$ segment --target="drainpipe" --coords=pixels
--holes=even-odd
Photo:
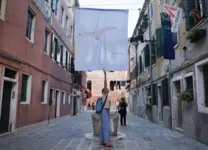
[[[169,60],[168,76],[168,88],[169,94],[168,92],[169,103],[170,107],[169,105],[170,109],[170,119],[169,117],[170,128],[172,131],[172,110],[171,97],[171,69],[172,71],[171,66],[171,60]]]
[[[149,4],[150,4],[149,2],[148,4],[147,8],[148,6],[148,10],[149,16],[148,14],[149,29],[149,43],[148,41],[150,51],[149,55],[150,59],[150,88],[151,92],[150,90],[151,99],[150,104],[153,105],[153,91],[152,76],[152,38],[151,27],[150,12]]]

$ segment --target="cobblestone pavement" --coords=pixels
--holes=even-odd
[[[91,119],[89,111],[88,113],[83,113],[76,116],[70,116],[62,118],[52,123],[48,126],[37,131],[29,134],[15,135],[4,138],[0,138],[0,150],[105,150],[105,148],[101,147],[98,141],[92,141],[85,138],[85,133],[88,133],[92,131]],[[112,150],[208,150],[208,147],[200,143],[177,132],[174,132],[159,126],[160,125],[153,124],[147,120],[138,117],[128,113],[128,121],[126,127],[120,127],[120,132],[124,133],[128,136],[125,139],[112,142],[113,146]]]

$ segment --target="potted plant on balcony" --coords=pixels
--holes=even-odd
[[[181,94],[180,92],[179,98],[186,103],[189,103],[193,101],[194,100],[193,91],[192,89],[188,89],[184,90]]]
[[[187,35],[186,38],[188,41],[189,39],[191,43],[192,43],[196,42],[200,40],[204,37],[206,36],[206,29],[197,29],[195,28],[191,30],[190,31]]]

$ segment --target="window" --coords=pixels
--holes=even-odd
[[[68,25],[69,27],[68,19],[69,21],[68,16],[66,16],[65,25],[64,27],[66,31],[67,34],[68,32]]]
[[[0,0],[0,19],[4,20],[5,19],[6,5],[7,0]]]
[[[70,33],[69,35],[71,38],[73,30],[73,26],[71,25]]]
[[[192,89],[193,91],[193,78],[194,77],[190,76],[185,78],[186,84],[186,88],[188,89]]]
[[[46,104],[47,102],[47,95],[48,91],[47,93],[48,89],[48,82],[44,80],[42,82],[41,97],[41,103],[42,103]]]
[[[66,68],[66,52],[68,51],[64,50],[63,51],[63,67]]]
[[[196,63],[195,67],[196,77],[197,80],[195,80],[196,82],[196,89],[197,99],[198,111],[204,113],[208,113],[208,91],[207,93],[208,89],[208,59],[204,59],[204,60],[199,61],[201,62]]]
[[[72,95],[68,94],[68,104],[70,104],[71,100],[71,96]]]
[[[62,92],[62,104],[66,104],[66,97],[65,92]]]
[[[68,69],[68,60],[69,54],[68,56],[68,51],[66,49],[66,55],[65,53],[66,57],[66,58],[65,62],[66,60],[65,67],[67,71]]]
[[[162,28],[157,28],[156,31],[156,50],[157,54],[156,54],[158,58],[164,57],[163,56],[163,49],[162,42],[162,38],[161,34],[162,36],[161,29]]]
[[[2,13],[2,0],[0,0],[0,17]]]
[[[61,25],[63,23],[64,13],[64,8],[62,6],[61,8],[60,21]]]
[[[197,24],[205,17],[206,11],[205,4],[205,0],[192,0],[190,3],[190,0],[184,0],[184,4],[186,19],[186,29],[189,30]]]
[[[92,83],[89,79],[89,81],[87,81],[87,90],[88,88],[91,92],[92,88]]]
[[[149,15],[150,19],[150,21],[153,17],[154,13],[153,4],[153,0],[149,5],[149,13],[150,17]]]
[[[64,66],[63,63],[63,59],[64,61],[63,57],[64,49],[63,51],[63,46],[61,44],[60,49],[61,47],[60,51],[61,49],[60,56],[60,63],[63,67]]]
[[[75,73],[74,64],[74,59],[75,58],[71,57],[71,73],[74,74]]]
[[[54,11],[56,15],[57,13],[57,8],[58,0],[51,0],[51,6],[53,13]]]
[[[169,106],[169,99],[168,95],[169,93],[168,80],[166,77],[163,81],[162,79],[162,100],[163,106]]]
[[[149,45],[146,45],[144,49],[145,61],[145,68],[149,67],[150,65],[150,52]]]
[[[50,38],[50,34],[48,30],[46,28],[45,32],[44,43],[44,52],[49,52]]]
[[[61,48],[60,44],[56,38],[56,40],[55,43],[56,41],[55,46],[55,61],[59,63],[61,63]]]
[[[49,102],[49,106],[52,106],[54,103],[54,90],[52,89],[50,89]]]
[[[25,103],[29,104],[30,103],[31,93],[31,85],[32,87],[31,80],[31,75],[23,74],[22,75],[22,80],[21,93],[21,97],[20,101],[21,103]]]
[[[4,78],[5,77],[13,79],[16,79],[17,78],[16,74],[17,76],[17,72],[14,70],[7,68],[5,68],[4,74]]]
[[[157,88],[157,84],[155,84],[157,83],[153,84],[153,97],[152,101],[153,105],[158,105],[158,97]]]
[[[68,71],[71,71],[71,56],[69,52],[68,57],[68,62],[67,67],[68,65]]]
[[[27,38],[32,41],[33,41],[34,36],[35,24],[35,15],[30,11],[32,10],[28,10],[27,17],[26,33],[26,36],[25,34],[26,38]]]

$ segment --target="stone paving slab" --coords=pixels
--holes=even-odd
[[[74,116],[62,118],[46,127],[40,130],[33,132],[29,134],[19,134],[2,138],[0,140],[0,150],[105,150],[104,146],[100,146],[98,141],[94,141],[86,139],[85,136],[86,133],[92,132],[91,115],[92,113],[88,112],[77,115],[79,116]],[[208,150],[208,147],[196,141],[177,132],[175,132],[152,123],[147,120],[138,117],[131,114],[128,114],[127,118],[128,122],[126,127],[120,127],[118,131],[124,133],[128,136],[124,139],[120,140],[112,141],[113,148],[108,149],[111,150]]]

